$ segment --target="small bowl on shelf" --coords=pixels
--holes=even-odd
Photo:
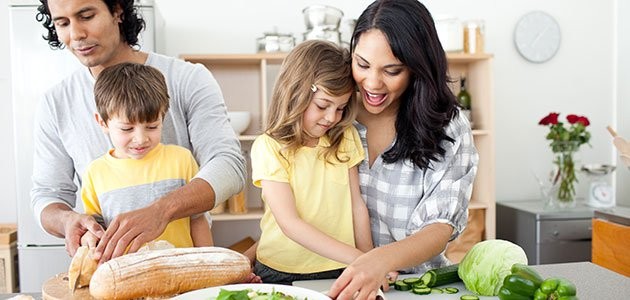
[[[250,123],[251,119],[251,112],[247,111],[229,111],[228,113],[228,117],[231,125],[235,132],[236,133],[240,135],[241,134],[246,130]]]

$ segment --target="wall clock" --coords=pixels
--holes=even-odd
[[[516,48],[521,56],[527,60],[534,63],[542,63],[551,59],[557,52],[560,46],[561,38],[561,31],[558,22],[550,15],[541,11],[533,11],[522,16],[515,27],[514,34],[514,40]]]

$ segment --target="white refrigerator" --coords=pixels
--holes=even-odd
[[[42,37],[46,33],[44,28],[36,19],[38,0],[9,0],[11,64],[11,81],[14,127],[15,158],[16,162],[17,202],[19,283],[21,292],[40,292],[43,282],[58,273],[66,272],[71,259],[65,250],[63,239],[56,238],[43,231],[35,220],[30,205],[30,198],[33,146],[33,123],[35,107],[40,98],[45,91],[77,69],[83,67],[79,62],[67,49],[53,51]],[[136,1],[146,22],[146,29],[141,34],[140,43],[144,51],[154,51],[155,47],[156,16],[153,1]],[[76,211],[83,211],[83,207],[75,207]]]

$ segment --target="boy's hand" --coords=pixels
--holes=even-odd
[[[250,273],[247,278],[244,282],[245,283],[262,283],[261,277],[254,274],[255,273]]]
[[[147,207],[123,213],[114,218],[101,238],[101,240],[98,244],[94,254],[95,259],[99,259],[99,263],[103,263],[111,259],[122,255],[126,253],[135,253],[142,245],[155,239],[162,234],[167,225],[169,220],[164,219],[160,212],[153,211],[153,206],[147,206]]]
[[[95,248],[98,243],[100,239],[100,238],[96,236],[96,235],[89,231],[87,231],[81,238],[81,246],[88,246],[88,248]]]

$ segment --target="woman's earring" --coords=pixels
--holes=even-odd
[[[316,92],[317,90],[317,86],[313,84],[311,86],[311,90],[312,92]]]

